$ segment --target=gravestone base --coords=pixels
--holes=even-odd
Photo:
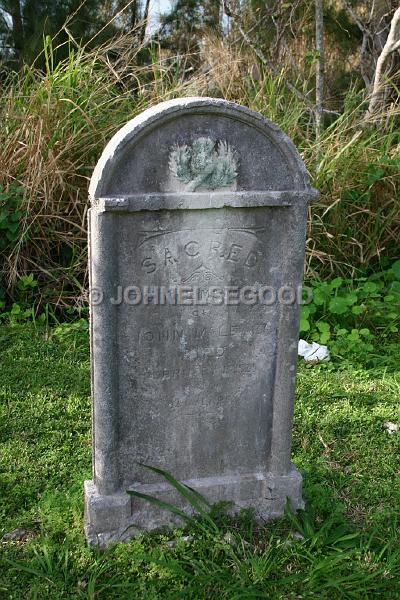
[[[304,507],[302,496],[302,477],[293,465],[287,475],[257,472],[249,474],[221,476],[187,480],[183,482],[200,493],[211,503],[229,501],[233,503],[232,512],[236,512],[243,508],[254,508],[257,521],[265,521],[282,516],[287,498],[291,501],[292,509],[297,510]],[[179,519],[166,511],[129,495],[124,491],[110,495],[100,495],[93,481],[85,481],[85,531],[89,545],[104,548],[113,543],[127,540],[144,531],[148,531],[179,523]],[[133,485],[129,489],[153,496],[186,510],[188,504],[183,504],[180,495],[166,482]]]

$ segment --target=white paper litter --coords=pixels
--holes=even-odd
[[[298,343],[298,355],[303,357],[306,362],[311,363],[315,363],[330,360],[330,355],[327,346],[321,345],[315,342],[309,343],[304,340],[300,339]]]
[[[399,430],[399,425],[396,423],[395,423],[388,421],[383,424],[385,429],[386,429],[389,434],[392,435],[398,432]]]

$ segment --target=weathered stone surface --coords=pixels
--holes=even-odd
[[[246,108],[220,100],[191,98],[163,103],[147,111],[124,126],[108,144],[94,172],[90,188],[92,204],[90,218],[91,338],[93,406],[93,482],[85,482],[86,530],[89,543],[104,545],[171,522],[169,515],[125,492],[131,488],[179,505],[180,500],[166,483],[138,463],[161,467],[198,490],[211,501],[230,500],[238,507],[253,506],[263,519],[281,515],[288,496],[295,508],[302,507],[301,477],[290,462],[291,432],[297,353],[299,305],[298,294],[303,268],[307,205],[318,195],[310,186],[306,170],[293,144],[276,126]]]
[[[13,531],[5,533],[2,537],[2,542],[4,542],[25,541],[29,533],[26,529],[22,528],[17,528],[13,530]]]

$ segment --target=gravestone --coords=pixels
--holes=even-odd
[[[133,489],[179,506],[180,499],[162,477],[141,465],[146,464],[166,470],[204,495],[210,501],[231,500],[236,508],[254,507],[258,516],[267,519],[281,515],[288,497],[295,509],[303,506],[300,475],[291,462],[291,434],[297,355],[300,285],[302,280],[308,203],[319,196],[310,186],[308,174],[293,144],[279,128],[250,109],[218,99],[189,98],[169,101],[149,109],[125,125],[107,145],[95,169],[90,186],[91,207],[89,219],[93,425],[93,480],[85,482],[85,528],[89,543],[104,545],[170,523],[170,514],[126,492]]]

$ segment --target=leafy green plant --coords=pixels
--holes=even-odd
[[[21,323],[26,322],[32,320],[33,312],[33,308],[25,308],[27,309],[22,308],[20,304],[16,303],[13,303],[10,309],[5,311],[0,314],[0,320],[7,321],[11,324]]]
[[[0,321],[7,322],[14,324],[31,321],[35,324],[41,325],[48,321],[48,316],[46,311],[38,314],[38,312],[35,300],[35,295],[38,289],[38,283],[33,274],[23,276],[19,279],[16,285],[16,301],[12,305],[7,307],[5,302],[0,302]]]
[[[38,281],[34,278],[33,274],[29,274],[31,275],[26,275],[20,278],[17,283],[16,287],[18,295],[18,299],[24,303],[30,302],[36,289],[38,288]]]
[[[338,277],[330,281],[317,282],[313,286],[312,302],[301,307],[300,333],[311,340],[324,344],[330,343],[330,347],[334,353],[340,354],[343,350],[352,345],[353,350],[366,351],[371,351],[373,347],[372,342],[376,336],[389,336],[398,334],[400,323],[400,261],[396,261],[387,271],[383,271],[367,277],[362,277],[352,280],[348,280]]]
[[[24,188],[15,184],[11,184],[6,190],[0,183],[0,229],[1,233],[0,238],[0,253],[13,247],[20,238],[20,221],[24,216],[25,212],[22,207],[22,203],[24,194]]]
[[[70,339],[72,337],[82,337],[87,338],[88,333],[89,329],[88,319],[80,318],[73,322],[69,322],[61,323],[53,328],[51,334],[57,339],[61,341]]]

